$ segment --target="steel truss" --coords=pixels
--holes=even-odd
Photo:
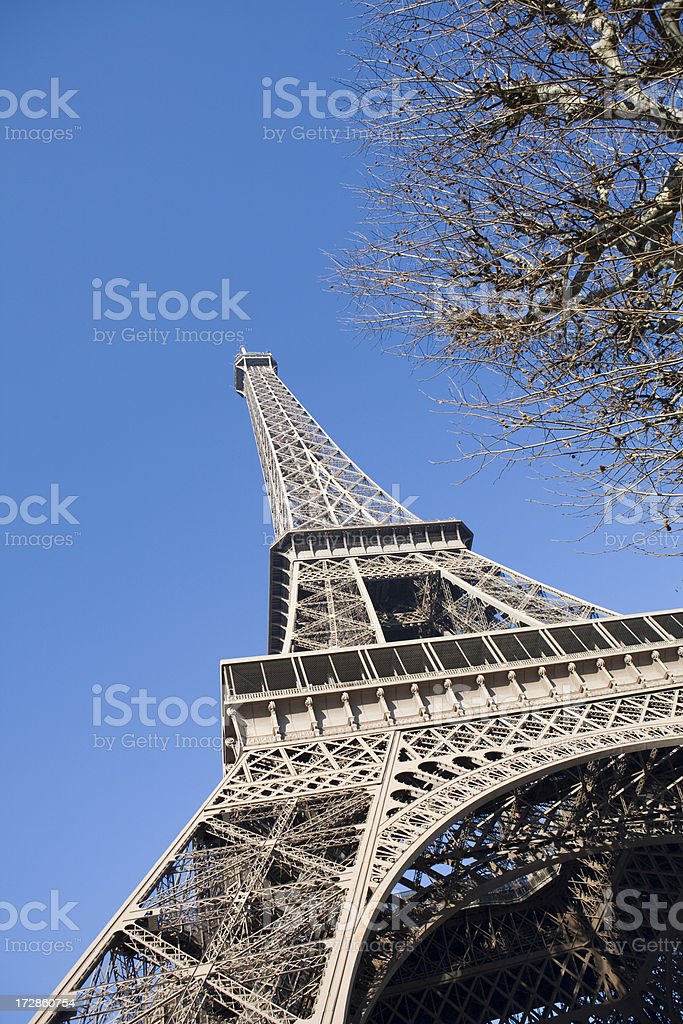
[[[677,682],[552,707],[536,706],[469,719],[246,749],[190,825],[99,938],[59,992],[78,991],[78,1008],[71,1019],[79,1022],[292,1021],[343,1021],[350,997],[350,1021],[517,1020],[526,998],[541,1021],[566,1003],[566,1019],[642,1020],[646,1017],[605,1016],[638,990],[642,999],[653,999],[632,947],[607,956],[611,938],[604,926],[604,893],[609,885],[630,887],[654,844],[664,850],[671,879],[679,869],[677,846],[683,840],[683,679],[677,670]],[[534,937],[535,988],[529,979],[510,990],[507,979],[526,958],[528,935]],[[489,992],[487,1018],[477,992]],[[673,970],[650,957],[651,970]],[[461,1005],[463,986],[472,996]],[[571,1018],[580,1004],[585,1017]]]
[[[247,398],[277,530],[271,564],[270,657],[223,663],[225,775],[213,793],[63,982],[55,994],[74,997],[74,1008],[37,1014],[35,1024],[69,1019],[80,1024],[215,1024],[226,1021],[242,1024],[529,1024],[533,1021],[622,1023],[682,1021],[683,982],[674,924],[625,932],[614,913],[615,895],[627,888],[678,902],[683,866],[683,616],[677,612],[621,618],[472,553],[470,530],[457,520],[422,523],[370,480],[339,450],[278,379],[272,355],[243,353],[236,361],[236,389]]]
[[[316,650],[421,636],[430,636],[592,617],[606,610],[529,578],[470,551],[472,533],[459,521],[425,525],[365,475],[334,443],[277,376],[277,365],[269,353],[242,353],[235,362],[235,386],[247,401],[270,502],[276,539],[271,584],[271,651]]]
[[[275,536],[279,537],[292,530],[323,528],[327,526],[369,523],[408,523],[417,521],[415,516],[379,487],[346,456],[278,378],[276,364],[270,354],[244,354],[236,360],[236,387],[247,400],[271,507]]]

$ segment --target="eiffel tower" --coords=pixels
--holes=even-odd
[[[674,1022],[683,1019],[682,916],[676,907],[683,884],[683,611],[622,616],[556,590],[471,551],[472,532],[460,520],[420,521],[372,481],[341,451],[281,381],[271,354],[241,352],[235,363],[235,388],[247,401],[272,510],[275,538],[271,549],[269,655],[221,662],[224,774],[218,786],[58,988],[54,1004],[33,1021],[262,1024],[507,1024],[511,1022]]]

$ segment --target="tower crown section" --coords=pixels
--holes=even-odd
[[[414,523],[420,521],[364,473],[332,440],[277,376],[277,363],[271,354],[241,352],[235,361],[235,388],[247,401],[269,498],[276,540],[293,530],[323,529],[337,527]]]
[[[591,604],[540,583],[471,552],[472,533],[459,519],[423,522],[380,487],[341,450],[280,380],[272,354],[241,352],[235,362],[235,388],[247,401],[271,508],[274,528],[270,580],[269,649],[271,654],[306,650],[313,651],[406,640],[594,617],[605,612]]]
[[[234,383],[236,392],[245,398],[245,373],[252,368],[266,368],[272,370],[276,376],[279,368],[271,353],[249,353],[242,351],[237,357],[234,364]]]

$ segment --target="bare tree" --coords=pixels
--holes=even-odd
[[[340,262],[343,281],[359,304],[358,320],[393,336],[400,351],[453,372],[453,392],[464,459],[530,459],[548,475],[570,474],[571,503],[609,513],[621,500],[646,505],[650,531],[671,531],[683,525],[683,236],[681,228],[683,185],[683,0],[635,4],[625,0],[384,0],[367,6],[367,34],[359,74],[366,88],[389,87],[404,98],[398,112],[369,123],[372,164],[366,192],[368,211],[363,233]]]

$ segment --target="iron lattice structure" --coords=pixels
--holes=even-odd
[[[472,553],[472,534],[460,521],[420,522],[346,458],[282,383],[270,354],[242,353],[236,361],[236,388],[247,399],[277,531],[271,559],[269,655],[221,663],[225,776],[205,803],[56,991],[73,1006],[38,1014],[35,1022],[182,1024],[231,1021],[243,1024],[512,1024],[516,1022],[673,1022],[683,1019],[683,973],[678,916],[619,918],[619,894],[636,892],[675,908],[683,880],[683,611],[619,617]]]

